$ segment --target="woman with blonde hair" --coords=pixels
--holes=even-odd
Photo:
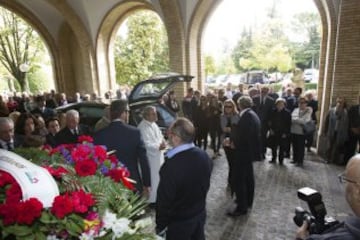
[[[220,117],[220,121],[222,133],[221,137],[223,144],[224,151],[228,162],[229,171],[228,172],[228,187],[231,187],[230,182],[233,165],[234,157],[234,150],[230,145],[230,137],[232,129],[238,122],[239,120],[239,116],[237,108],[235,102],[231,99],[227,99],[224,103],[224,108],[223,113]],[[232,189],[231,192],[233,192]]]

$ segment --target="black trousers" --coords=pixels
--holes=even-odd
[[[171,223],[168,227],[168,229],[166,233],[166,240],[205,240],[204,227],[206,218],[206,214],[205,210],[193,218],[181,221],[176,221]]]
[[[287,142],[287,137],[284,138],[283,139],[281,134],[276,134],[270,137],[270,138],[272,153],[272,160],[274,160],[275,161],[277,157],[277,152],[279,148],[279,162],[282,163],[284,158],[284,154],[286,150]]]
[[[349,135],[349,139],[347,143],[346,144],[346,150],[344,160],[345,161],[344,164],[346,164],[355,153],[356,151],[356,147],[359,146],[359,154],[360,152],[360,135],[355,135],[351,133]]]
[[[228,184],[231,188],[231,177],[234,166],[233,165],[235,154],[234,149],[232,149],[228,147],[224,147],[224,149],[226,157],[228,164]]]
[[[252,163],[246,163],[246,165],[240,165],[236,163],[234,163],[235,167],[234,171],[232,173],[232,182],[231,186],[236,196],[237,209],[241,211],[245,211],[250,207],[252,206],[254,198],[255,181]]]
[[[304,159],[305,145],[305,136],[303,135],[296,134],[292,134],[292,139],[293,155],[293,159],[296,163],[301,164],[302,164]]]
[[[216,128],[210,128],[210,132],[209,130],[211,142],[211,147],[215,153],[219,152],[219,150],[221,146],[221,136],[222,132],[220,128]]]

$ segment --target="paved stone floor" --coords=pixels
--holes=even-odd
[[[308,205],[297,197],[297,189],[307,186],[316,189],[321,193],[329,216],[333,216],[340,221],[351,212],[344,198],[344,185],[340,184],[338,180],[337,175],[343,171],[344,167],[326,164],[318,157],[313,153],[306,153],[304,164],[302,168],[296,167],[290,163],[290,159],[285,159],[283,166],[267,163],[271,156],[271,150],[267,155],[267,160],[260,162],[255,162],[254,167],[256,182],[254,203],[252,208],[247,215],[233,218],[227,216],[226,211],[235,205],[226,190],[228,166],[223,151],[221,150],[222,156],[214,160],[214,165],[207,202],[207,222],[205,227],[207,240],[266,240],[270,239],[277,240],[291,240],[295,238],[295,234],[297,227],[293,221],[295,207],[300,206],[308,210]],[[154,218],[154,211],[149,214]]]
[[[207,240],[240,240],[285,239],[294,239],[295,233],[297,226],[293,223],[294,210],[296,206],[301,206],[308,210],[307,203],[297,198],[297,189],[307,186],[316,189],[321,193],[329,215],[341,220],[351,212],[344,198],[344,186],[338,182],[337,175],[343,171],[344,167],[325,164],[313,153],[307,153],[305,159],[303,168],[295,167],[287,158],[283,166],[268,163],[268,160],[254,163],[254,168],[256,181],[255,194],[255,198],[252,210],[247,215],[236,218],[226,217],[226,210],[234,206],[230,196],[226,191],[226,182],[228,169],[226,159],[222,156],[214,160],[214,167],[207,202],[207,215],[206,232]],[[266,158],[271,159],[270,151]]]

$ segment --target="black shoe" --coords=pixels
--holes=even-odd
[[[272,164],[275,163],[275,160],[274,159],[268,162]]]
[[[296,163],[296,165],[294,166],[298,167],[302,167],[303,165],[303,163]]]
[[[247,210],[240,210],[236,208],[236,209],[232,211],[228,211],[226,214],[231,217],[237,217],[242,215],[246,215],[247,214]]]
[[[289,162],[292,164],[296,164],[298,162],[294,161]]]

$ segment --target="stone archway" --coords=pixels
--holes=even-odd
[[[42,39],[48,49],[49,54],[53,64],[52,65],[54,76],[55,87],[58,89],[61,84],[60,78],[62,80],[62,73],[60,64],[59,59],[59,53],[57,49],[56,43],[54,39],[40,20],[31,12],[22,6],[18,3],[14,1],[0,0],[0,6],[1,6],[18,15],[34,28],[39,35]]]
[[[113,52],[109,50],[112,49],[116,33],[115,31],[128,16],[135,11],[142,10],[151,10],[157,13],[162,19],[168,35],[170,64],[171,71],[183,73],[188,73],[185,66],[185,42],[183,22],[181,21],[180,10],[176,0],[160,0],[159,2],[162,12],[160,12],[151,4],[147,1],[140,0],[136,1],[125,1],[116,6],[108,12],[101,25],[96,39],[96,48],[99,78],[100,83],[101,82],[100,90],[101,94],[115,86],[115,74],[114,59]],[[176,87],[177,92],[182,92],[182,96],[186,87],[178,85]]]
[[[101,25],[97,36],[96,47],[96,53],[98,69],[99,76],[98,76],[100,84],[99,89],[101,95],[110,89],[114,89],[116,85],[115,70],[115,66],[113,52],[112,50],[114,45],[116,34],[116,32],[119,27],[128,16],[135,11],[142,10],[150,10],[155,11],[151,4],[145,1],[126,1],[112,8],[103,20]]]

